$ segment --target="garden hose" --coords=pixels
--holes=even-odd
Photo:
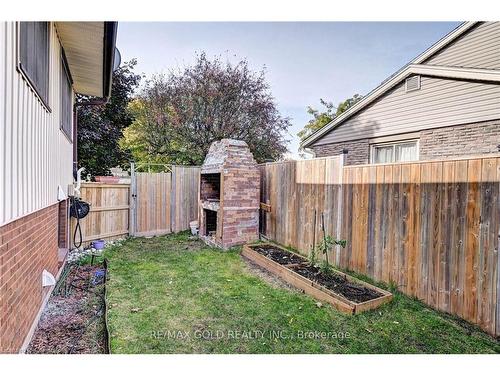
[[[77,222],[75,228],[73,235],[73,244],[75,248],[80,248],[83,242],[83,238],[80,223],[80,219],[86,217],[90,210],[90,205],[86,202],[83,201],[76,197],[72,196],[71,198],[70,215],[75,218]],[[79,242],[76,241],[77,232],[79,236]]]

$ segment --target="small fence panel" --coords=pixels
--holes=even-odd
[[[171,224],[171,204],[172,182],[172,173],[158,172],[160,173],[151,173],[139,172],[132,175],[133,183],[132,181],[133,191],[132,198],[134,201],[132,212],[133,218],[131,228],[131,234],[135,236],[146,236],[161,235],[171,233],[172,229]]]
[[[261,212],[261,232],[267,237],[282,244],[301,250],[307,256],[323,234],[322,228],[324,219],[325,232],[330,235],[337,236],[340,230],[339,221],[340,198],[341,158],[336,157],[264,164],[259,166],[261,173],[261,202],[270,206],[269,212]],[[335,249],[336,254],[329,254],[331,259],[339,258]]]
[[[129,184],[81,183],[81,199],[90,204],[90,212],[86,217],[80,220],[80,225],[82,233],[82,246],[87,246],[92,241],[98,239],[113,239],[121,237],[129,233]],[[73,234],[75,230],[76,223],[76,219],[71,218],[71,247],[74,247],[73,240]],[[77,236],[77,243],[80,237]]]
[[[132,173],[132,187],[131,234],[135,236],[149,236],[166,234],[189,229],[189,222],[198,219],[198,191],[200,167],[193,167],[171,166],[171,172],[160,172],[156,173],[136,172]]]
[[[173,193],[171,198],[172,206],[172,231],[177,232],[189,229],[189,224],[191,221],[198,220],[198,206],[199,196],[200,174],[200,167],[192,167],[172,166],[172,191]]]

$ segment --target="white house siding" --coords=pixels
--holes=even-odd
[[[72,144],[60,129],[60,88],[61,48],[54,25],[50,26],[49,104],[51,113],[45,108],[16,68],[16,22],[0,22],[0,196],[0,226],[15,219],[49,206],[57,202],[58,185],[62,186],[65,192],[72,181]]]
[[[344,122],[317,141],[313,146],[397,134],[412,132],[434,128],[487,121],[500,118],[500,85],[426,77],[421,77],[421,90],[405,93],[404,81],[359,113]]]
[[[500,69],[500,22],[484,22],[474,27],[464,35],[447,47],[425,61],[425,64],[434,65],[440,65],[464,67],[475,68],[496,69]]]

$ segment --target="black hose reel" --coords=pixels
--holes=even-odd
[[[73,244],[76,248],[80,247],[83,241],[80,223],[80,219],[82,219],[87,216],[90,210],[90,204],[76,197],[71,197],[70,216],[76,218],[77,223],[75,227],[75,230],[73,234]],[[79,240],[77,243],[76,238],[78,232],[79,236]]]
[[[86,202],[79,199],[80,198],[73,197],[71,202],[70,209],[70,215],[75,218],[77,219],[81,219],[87,216],[90,210],[90,205]]]

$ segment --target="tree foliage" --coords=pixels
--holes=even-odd
[[[321,105],[326,108],[322,111],[315,109],[310,106],[307,109],[308,114],[313,116],[301,131],[297,134],[302,142],[304,140],[313,133],[322,128],[362,99],[363,97],[357,93],[354,96],[341,102],[336,107],[332,102],[328,102],[322,99],[320,101]]]
[[[120,143],[123,149],[132,153],[134,160],[141,162],[157,162],[192,165],[198,165],[202,163],[211,143],[224,138],[232,138],[246,141],[258,162],[280,159],[287,149],[284,134],[291,124],[289,119],[280,115],[265,79],[263,70],[257,73],[251,71],[246,60],[233,64],[229,62],[222,62],[220,58],[209,59],[202,52],[193,65],[167,75],[155,75],[145,86],[138,98],[128,107],[135,116],[135,121],[124,133],[124,138]]]
[[[139,86],[141,76],[134,73],[134,68],[138,61],[134,59],[125,63],[113,73],[111,96],[107,104],[95,106],[84,106],[78,107],[78,157],[80,166],[86,167],[85,173],[89,173],[93,176],[100,175],[106,175],[110,174],[110,168],[127,164],[130,155],[124,150],[120,148],[118,143],[122,136],[122,131],[132,123],[134,117],[127,108],[135,89]],[[93,98],[79,95],[76,102],[86,101]]]

